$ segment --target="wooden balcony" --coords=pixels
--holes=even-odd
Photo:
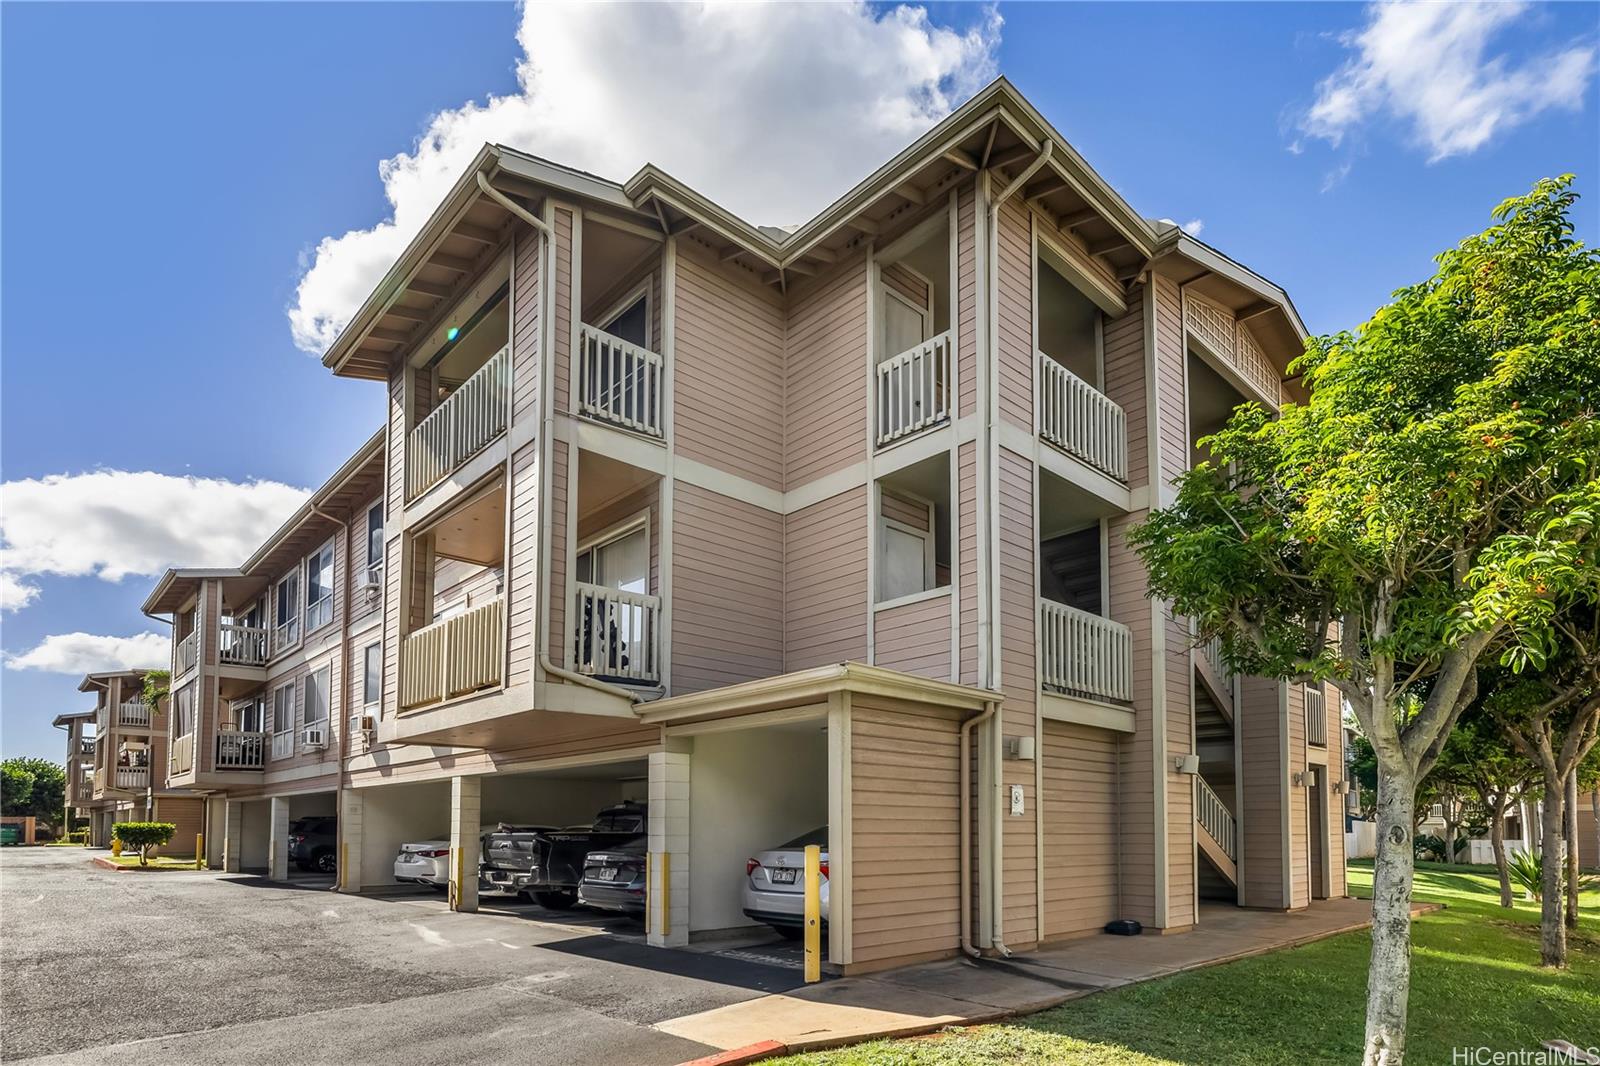
[[[879,363],[875,370],[876,443],[880,447],[949,421],[953,407],[952,334],[949,330]]]
[[[118,766],[115,771],[115,788],[119,790],[132,790],[141,791],[147,789],[150,784],[150,772],[148,767],[132,767]]]
[[[637,684],[658,684],[661,676],[659,644],[661,597],[578,583],[574,606],[574,659],[577,671],[603,680]]]
[[[1258,397],[1277,407],[1282,401],[1280,374],[1246,327],[1237,322],[1232,311],[1193,292],[1184,295],[1185,323],[1187,331],[1217,358],[1223,361],[1258,393]]]
[[[1039,370],[1038,419],[1041,438],[1100,471],[1124,482],[1127,476],[1127,439],[1126,418],[1122,408],[1094,387],[1042,352],[1035,352]]]
[[[418,629],[403,638],[400,651],[400,705],[403,710],[420,707],[501,685],[505,646],[505,599],[499,596],[486,604]]]
[[[194,669],[198,661],[198,631],[194,631],[180,640],[176,646],[174,660],[174,678],[179,677]]]
[[[195,771],[194,757],[195,739],[194,734],[190,733],[174,738],[169,749],[169,777],[191,774]]]
[[[501,349],[410,431],[406,445],[406,491],[408,500],[416,498],[462,467],[466,462],[504,432],[508,423],[512,365],[508,347]]]
[[[151,705],[140,700],[124,701],[118,708],[117,719],[119,726],[135,728],[149,728],[151,724]]]
[[[219,658],[224,665],[248,666],[265,666],[269,656],[269,644],[267,631],[263,628],[234,624],[224,624],[219,627]]]
[[[664,386],[663,360],[660,355],[589,325],[580,326],[578,354],[578,403],[580,414],[656,438],[664,436],[662,395]]]
[[[264,769],[268,734],[262,732],[220,731],[215,735],[214,766],[218,771],[228,770],[248,771]]]
[[[1109,619],[1049,600],[1039,600],[1039,635],[1041,682],[1046,689],[1071,695],[1121,703],[1131,702],[1132,638],[1127,627]]]

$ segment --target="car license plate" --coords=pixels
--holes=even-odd
[[[619,872],[618,868],[608,867],[602,867],[594,871],[594,879],[602,881],[612,881],[616,880]]]
[[[771,875],[773,883],[778,884],[793,884],[796,882],[798,870],[794,869],[780,867],[771,869]]]

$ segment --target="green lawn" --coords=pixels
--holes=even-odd
[[[148,867],[152,869],[176,869],[193,870],[197,868],[194,858],[172,858],[160,856],[152,856],[148,861]],[[140,863],[137,852],[130,852],[117,856],[107,854],[96,857],[122,867],[139,867]]]
[[[1369,937],[1360,931],[1305,946],[1090,996],[1011,1023],[980,1026],[912,1040],[884,1041],[778,1060],[796,1066],[945,1066],[949,1064],[1285,1064],[1360,1061]],[[1600,1046],[1600,892],[1587,892],[1581,900],[1581,930],[1571,943],[1571,968],[1563,974],[1538,970],[1538,906],[1520,900],[1510,913],[1501,909],[1492,868],[1419,864],[1415,899],[1446,903],[1446,909],[1415,920],[1408,1062],[1449,1064],[1451,1047],[1537,1048],[1542,1040],[1560,1036],[1582,1046]],[[1370,895],[1370,861],[1350,867],[1351,894]]]

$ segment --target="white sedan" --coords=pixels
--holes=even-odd
[[[440,891],[447,890],[450,877],[450,843],[448,838],[442,838],[402,844],[394,861],[393,872],[395,879],[402,883],[412,883],[430,886]],[[480,844],[485,836],[496,831],[499,827],[494,825],[480,827]]]
[[[827,923],[829,908],[829,881],[828,828],[824,826],[748,859],[742,895],[742,909],[746,916],[770,926],[787,938],[798,938],[804,931],[804,882],[805,848],[810,845],[820,846],[820,914],[824,927]]]

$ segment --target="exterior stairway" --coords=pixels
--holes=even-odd
[[[1238,884],[1236,830],[1236,820],[1204,778],[1196,775],[1196,812],[1197,828],[1196,839],[1203,854],[1222,876],[1236,888]]]

